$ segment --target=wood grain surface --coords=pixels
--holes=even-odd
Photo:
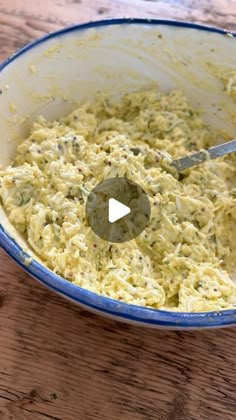
[[[198,420],[236,420],[236,329],[193,332],[169,332],[143,329],[99,318],[66,302],[39,285],[19,268],[4,252],[0,252],[0,420]],[[101,18],[130,16],[163,17],[198,21],[236,30],[236,0],[164,0],[160,1],[138,0],[0,0],[0,60],[5,58],[27,42],[48,32],[70,24]]]

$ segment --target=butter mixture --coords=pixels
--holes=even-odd
[[[199,115],[178,90],[163,95],[156,89],[147,91],[125,94],[120,102],[115,102],[108,98],[99,96],[93,102],[84,104],[66,117],[50,123],[41,117],[33,126],[30,136],[19,145],[14,163],[0,172],[0,195],[3,206],[10,220],[25,237],[33,250],[48,268],[81,287],[102,295],[132,304],[167,310],[196,312],[218,310],[236,307],[236,287],[231,278],[236,260],[236,243],[234,229],[236,221],[236,158],[235,154],[214,161],[210,161],[179,174],[174,172],[169,164],[171,160],[214,144],[214,136],[204,124]],[[85,213],[85,204],[90,191],[102,180],[116,176],[125,177],[138,183],[148,194],[152,211],[149,225],[137,238],[122,244],[112,244],[96,237],[88,225]]]

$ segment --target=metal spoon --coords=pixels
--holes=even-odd
[[[213,147],[205,150],[202,150],[191,155],[177,159],[172,161],[171,165],[179,172],[202,163],[231,153],[236,152],[236,140],[232,140],[234,141],[227,142]]]

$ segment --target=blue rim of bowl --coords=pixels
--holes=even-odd
[[[163,311],[129,304],[96,294],[71,283],[57,275],[35,260],[28,264],[27,259],[29,256],[5,230],[0,223],[0,245],[7,253],[11,257],[28,273],[41,283],[50,289],[87,308],[105,314],[118,318],[116,319],[137,322],[143,324],[162,327],[183,329],[194,328],[208,328],[228,326],[236,324],[236,309],[224,310],[212,312],[200,312],[196,313]],[[84,24],[70,26],[54,32],[40,38],[28,44],[4,61],[0,66],[0,71],[26,52],[44,42],[68,33],[107,26],[135,24],[138,25],[146,25],[169,26],[181,28],[194,29],[224,35],[230,34],[231,36],[236,37],[236,33],[226,30],[204,25],[188,22],[160,19],[130,18],[120,18],[118,19],[113,19],[89,22]]]

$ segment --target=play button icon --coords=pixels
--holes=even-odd
[[[131,212],[131,209],[127,206],[123,204],[115,199],[112,198],[108,200],[110,201],[109,202],[108,219],[110,223],[113,223],[119,220],[123,217],[127,215]]]
[[[89,194],[86,205],[86,214],[88,223],[95,234],[101,238],[110,242],[119,243],[128,241],[138,236],[146,227],[149,221],[151,210],[149,200],[144,190],[136,183],[126,178],[115,177],[105,180],[96,186]]]

